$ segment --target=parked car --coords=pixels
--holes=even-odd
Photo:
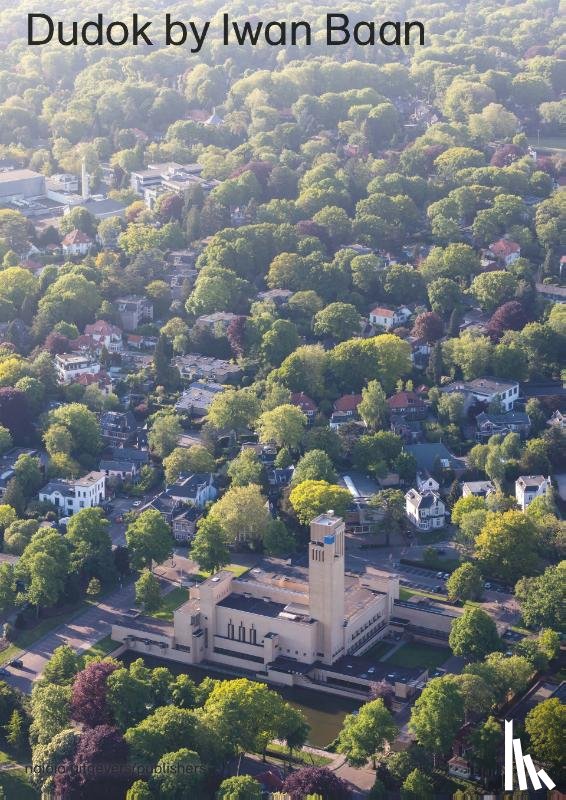
[[[14,659],[10,662],[10,666],[14,667],[15,668],[22,669],[24,666],[23,661],[20,659]]]
[[[142,501],[138,499],[138,500],[133,501],[132,506],[134,507],[138,507],[142,505]]]

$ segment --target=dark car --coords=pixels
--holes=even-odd
[[[15,668],[22,669],[24,666],[23,661],[20,659],[14,659],[10,662],[10,666],[14,667]]]

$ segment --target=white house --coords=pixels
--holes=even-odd
[[[73,230],[62,239],[61,246],[64,255],[69,256],[82,256],[88,254],[93,242],[91,238],[80,230]]]
[[[72,383],[79,375],[88,374],[94,375],[100,372],[100,364],[87,354],[80,355],[65,353],[55,355],[55,366],[59,381],[64,384]]]
[[[446,507],[439,494],[435,491],[430,491],[426,490],[421,492],[415,489],[411,489],[405,496],[406,504],[406,514],[408,518],[419,530],[426,531],[442,528],[445,523]]]
[[[110,352],[120,352],[123,348],[122,331],[119,327],[112,324],[105,320],[97,320],[96,322],[85,326],[84,334],[91,338],[96,349],[104,347]]]
[[[427,491],[438,492],[440,486],[438,482],[432,476],[418,472],[416,476],[416,481],[419,492],[423,492]]]
[[[532,475],[528,476],[519,476],[515,483],[515,494],[517,502],[523,512],[536,497],[543,496],[551,489],[551,481],[550,477],[545,477],[541,475]]]
[[[476,401],[488,404],[497,400],[505,412],[511,411],[519,395],[519,384],[515,382],[508,382],[490,377],[482,377],[467,381],[455,381],[441,388],[441,393],[460,393],[464,395],[466,410]]]
[[[104,501],[106,477],[104,473],[93,471],[78,479],[74,480],[54,479],[44,486],[39,492],[39,500],[49,502],[58,508],[60,516],[71,516],[83,509],[98,506]]]
[[[405,324],[411,318],[411,310],[404,306],[393,309],[386,307],[382,307],[378,306],[370,311],[369,318],[370,323],[388,330]]]

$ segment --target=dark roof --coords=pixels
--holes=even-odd
[[[199,488],[212,482],[212,477],[211,473],[195,473],[168,487],[165,494],[170,497],[191,499],[195,496]]]
[[[417,680],[426,672],[426,668],[404,667],[389,665],[385,662],[381,663],[375,660],[361,656],[344,656],[330,666],[317,661],[313,666],[322,670],[343,675],[351,675],[357,677],[366,676],[373,681],[387,680],[391,682],[407,683]],[[372,668],[372,673],[368,672]]]
[[[285,610],[285,604],[275,602],[268,600],[259,599],[255,597],[248,597],[239,594],[231,593],[218,604],[218,606],[256,614],[273,618],[277,618],[281,612]]]
[[[452,455],[443,443],[425,443],[421,444],[406,445],[404,449],[415,457],[417,464],[417,469],[421,471],[425,470],[430,472],[434,467],[437,459],[443,460],[447,460],[452,468],[456,470],[464,470],[466,466],[464,461]]]
[[[112,459],[118,461],[123,460],[143,463],[145,464],[149,462],[149,452],[145,450],[141,450],[129,447],[112,447],[110,450]]]

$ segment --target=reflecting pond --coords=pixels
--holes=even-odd
[[[277,691],[294,707],[301,710],[304,714],[310,726],[309,743],[314,746],[324,747],[334,740],[341,728],[345,716],[358,708],[360,704],[351,699],[304,689],[292,689],[283,687],[268,686]],[[123,654],[119,659],[128,665],[141,656],[148,667],[166,666],[174,674],[188,674],[197,684],[207,676],[224,680],[231,679],[226,674],[204,669],[190,665],[185,665],[139,654],[130,651]]]

